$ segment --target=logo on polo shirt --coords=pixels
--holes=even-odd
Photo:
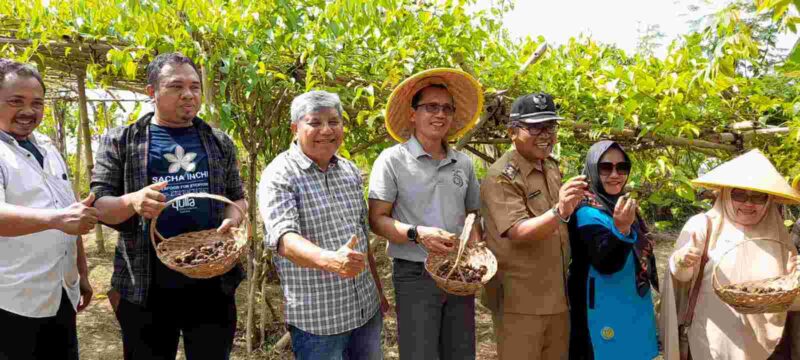
[[[462,169],[454,169],[453,172],[453,182],[456,186],[461,187],[466,183],[464,181],[465,175]]]
[[[171,163],[168,169],[169,174],[177,173],[181,169],[187,172],[191,172],[195,170],[197,164],[192,161],[196,158],[197,154],[193,152],[186,153],[182,146],[178,145],[175,150],[175,154],[170,154],[168,153],[163,156]]]

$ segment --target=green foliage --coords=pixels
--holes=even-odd
[[[385,137],[383,108],[392,89],[409,74],[434,67],[458,67],[475,73],[489,97],[506,88],[505,102],[527,92],[546,91],[555,95],[565,117],[591,126],[591,131],[575,132],[562,128],[557,152],[567,177],[581,172],[584,154],[591,143],[625,128],[638,128],[640,137],[624,143],[636,162],[630,184],[642,195],[645,211],[665,227],[705,206],[696,200],[688,181],[696,176],[696,168],[710,155],[663,144],[643,136],[652,134],[663,137],[699,138],[717,133],[733,122],[753,120],[764,124],[790,126],[793,133],[778,138],[759,138],[743,146],[762,148],[785,175],[799,174],[800,85],[789,77],[800,73],[797,45],[785,64],[771,59],[775,32],[796,31],[799,18],[787,10],[799,3],[785,0],[757,0],[755,6],[738,2],[708,19],[706,26],[670,44],[665,59],[651,56],[658,29],[646,29],[639,52],[631,54],[580,35],[549,52],[519,78],[514,75],[545,38],[514,39],[502,28],[502,17],[513,5],[504,1],[487,10],[471,11],[474,0],[433,1],[387,0],[278,0],[274,1],[98,0],[31,1],[13,0],[0,3],[0,24],[13,28],[16,38],[33,40],[31,46],[5,46],[0,54],[39,63],[51,41],[89,42],[97,40],[115,45],[106,55],[107,63],[89,65],[87,78],[99,86],[109,86],[113,79],[144,79],[144,67],[158,52],[181,51],[202,65],[207,93],[202,115],[229,131],[246,153],[242,154],[245,176],[254,173],[287,147],[290,140],[288,104],[295,95],[315,88],[337,92],[343,100],[346,138],[341,153],[367,171],[381,150],[392,144]],[[484,132],[503,138],[502,122],[489,121]],[[724,161],[732,154],[720,153],[715,155]],[[508,146],[486,146],[494,152]]]

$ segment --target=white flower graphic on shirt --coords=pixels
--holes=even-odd
[[[170,163],[168,170],[170,174],[178,172],[181,168],[187,172],[193,172],[196,168],[196,164],[192,161],[196,158],[197,154],[193,152],[186,153],[182,146],[178,145],[175,150],[175,154],[166,153],[164,156]]]

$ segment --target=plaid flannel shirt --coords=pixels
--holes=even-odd
[[[96,161],[90,189],[95,193],[97,199],[107,196],[119,196],[137,191],[149,185],[147,162],[149,150],[149,125],[154,113],[146,114],[133,124],[112,129],[102,137],[96,155]],[[126,300],[142,305],[146,303],[153,280],[154,265],[151,260],[156,258],[151,254],[153,250],[147,229],[148,222],[139,215],[135,215],[124,222],[116,225],[108,225],[119,232],[119,239],[115,250],[114,267],[111,284]],[[199,118],[194,118],[193,125],[197,130],[208,157],[209,165],[209,185],[210,193],[224,196],[233,202],[245,197],[239,172],[235,146],[232,141],[224,132],[212,128]],[[240,264],[232,270],[221,276],[222,291],[232,295],[244,276],[244,272]],[[216,201],[212,203],[211,215],[217,224],[221,223],[224,217],[225,204]]]
[[[325,173],[293,143],[288,150],[277,156],[263,171],[258,191],[259,207],[266,226],[265,243],[267,248],[277,250],[279,240],[285,234],[291,232],[297,233],[323,249],[334,251],[347,243],[352,235],[357,235],[359,240],[355,250],[367,254],[369,228],[367,220],[368,214],[363,189],[363,182],[359,169],[351,162],[335,156]],[[322,270],[302,267],[279,255],[274,251],[273,259],[279,274],[285,298],[285,316],[288,323],[304,331],[319,335],[330,335],[342,333],[360,327],[376,314],[379,308],[378,292],[368,267],[355,278],[341,279],[335,274]]]

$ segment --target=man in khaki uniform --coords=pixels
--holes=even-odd
[[[569,248],[567,223],[573,211],[586,194],[587,184],[584,177],[578,177],[561,186],[562,178],[557,161],[549,156],[557,140],[557,120],[563,119],[556,114],[555,105],[551,96],[542,92],[519,97],[512,106],[509,134],[515,146],[491,166],[481,186],[482,214],[486,222],[487,243],[498,259],[499,265],[498,273],[487,286],[484,303],[492,310],[500,359],[568,359],[569,317],[566,287],[566,271],[569,259]]]

